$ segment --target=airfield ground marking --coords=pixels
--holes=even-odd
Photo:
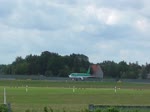
[[[75,91],[75,86],[73,86],[73,94]]]
[[[28,85],[26,85],[26,92],[28,92]]]
[[[115,89],[115,94],[117,92],[117,88],[116,85],[114,91]]]

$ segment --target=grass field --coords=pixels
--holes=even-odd
[[[88,105],[91,104],[113,105],[150,105],[150,84],[139,84],[131,83],[101,82],[71,82],[66,81],[64,82],[46,81],[18,80],[13,80],[11,81],[0,81],[0,102],[4,103],[3,102],[3,92],[4,88],[6,88],[7,100],[7,102],[10,102],[12,106],[13,112],[24,112],[28,109],[35,110],[39,112],[41,112],[45,106],[53,108],[55,110],[63,110],[63,109],[71,111],[77,111],[88,108]],[[116,86],[117,88],[116,93],[114,87]],[[27,88],[25,87],[28,86]]]

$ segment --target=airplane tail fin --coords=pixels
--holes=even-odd
[[[88,74],[90,74],[91,71],[89,66],[87,73]]]

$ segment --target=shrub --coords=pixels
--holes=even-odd
[[[53,112],[53,109],[50,107],[49,109],[46,107],[44,107],[44,112]]]
[[[44,112],[48,112],[48,108],[46,107],[44,107]]]
[[[0,112],[8,112],[8,109],[7,105],[3,104],[1,104],[0,107]]]
[[[96,109],[95,112],[103,112],[99,109]]]
[[[133,112],[140,112],[138,110],[134,110]]]
[[[26,112],[30,112],[30,110],[28,109],[26,110],[24,111]]]
[[[106,112],[118,112],[120,111],[115,108],[108,108]]]

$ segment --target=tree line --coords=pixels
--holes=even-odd
[[[64,56],[59,55],[59,54],[47,51],[45,51],[40,54],[41,55],[31,55],[33,54],[28,55],[24,58],[20,57],[20,56],[15,59],[15,61],[8,65],[0,65],[0,74],[19,75],[42,75],[52,77],[68,77],[69,74],[75,72],[86,72],[89,66],[94,63],[89,62],[89,58],[86,56],[82,54],[72,54]],[[102,69],[104,74],[104,78],[126,78],[135,79],[139,78],[146,79],[148,74],[150,73],[150,64],[142,65],[137,64],[139,63],[130,63],[128,64],[124,61],[117,63],[113,61],[104,61],[100,63],[96,63],[100,65]]]

